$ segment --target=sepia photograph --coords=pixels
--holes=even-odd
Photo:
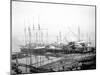
[[[88,70],[95,70],[96,68],[96,6],[94,5],[89,5],[60,3],[46,2],[42,2],[30,0],[12,0],[11,3],[11,51],[11,75],[24,74],[44,73],[59,72],[75,71]]]

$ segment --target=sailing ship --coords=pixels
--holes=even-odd
[[[59,35],[60,41],[59,41],[57,36],[57,42],[55,43],[50,43],[49,45],[48,40],[48,32],[47,35],[47,41],[45,44],[43,41],[43,34],[42,30],[40,26],[40,24],[38,24],[38,28],[36,30],[35,32],[34,24],[33,23],[33,28],[34,38],[32,38],[32,34],[31,29],[30,27],[27,28],[28,30],[28,35],[29,39],[27,43],[26,36],[27,38],[26,32],[26,26],[24,30],[25,34],[25,45],[20,47],[21,51],[19,54],[17,54],[12,56],[13,61],[15,58],[16,62],[15,63],[13,62],[15,64],[17,64],[13,66],[16,66],[17,65],[17,67],[13,67],[15,71],[17,69],[16,73],[21,73],[20,69],[18,69],[18,66],[24,66],[26,68],[26,72],[24,73],[38,73],[50,72],[61,71],[78,70],[84,69],[83,65],[87,66],[88,64],[86,63],[90,63],[91,65],[89,66],[93,66],[92,65],[94,66],[90,69],[97,67],[95,65],[96,65],[95,61],[96,61],[95,47],[93,47],[89,46],[87,42],[83,41],[81,41],[80,34],[81,34],[80,31],[80,27],[78,27],[78,41],[72,41],[67,43],[69,44],[65,44],[61,43],[61,32],[59,32]],[[19,59],[21,58],[26,58],[26,62],[28,61],[31,63],[27,64],[19,63],[18,60]],[[45,62],[44,58],[48,59]],[[34,39],[34,42],[32,42],[32,39]],[[55,59],[51,59],[52,56]],[[33,62],[33,58],[35,62],[34,64]],[[27,70],[28,67],[29,71],[29,72]],[[27,61],[28,56],[29,58]],[[33,57],[34,55],[34,59]],[[92,60],[92,64],[91,62]]]

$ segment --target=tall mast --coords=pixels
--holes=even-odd
[[[60,31],[59,34],[60,44],[62,42],[62,38],[61,33]]]
[[[32,65],[32,61],[31,52],[31,32],[30,27],[28,27],[29,35],[29,46],[30,58],[30,67]]]
[[[35,40],[35,34],[34,36],[35,32],[34,29],[35,31],[34,22],[34,18],[33,21],[33,44]]]
[[[57,40],[57,44],[59,40],[58,38],[58,35],[56,36]]]
[[[40,25],[39,16],[38,18],[38,25],[39,37],[39,41],[40,45],[42,41],[42,32],[40,30]],[[41,56],[40,54],[39,61],[39,66],[41,66]]]
[[[27,44],[26,37],[26,30],[25,21],[24,23],[24,28],[25,40],[25,46]]]
[[[87,33],[88,41],[89,44],[91,41],[90,35]]]
[[[31,44],[31,32],[30,27],[28,27],[29,37],[29,44]]]
[[[80,41],[80,27],[78,25],[78,41]]]
[[[38,33],[36,31],[36,43],[38,43]]]
[[[47,33],[47,39],[46,43],[48,44],[48,30]]]
[[[39,40],[38,38],[40,44],[41,40],[40,42],[41,39],[40,30],[40,28],[39,18],[39,16],[38,19],[38,34]]]
[[[25,46],[27,46],[26,35],[26,31],[25,20],[24,22],[24,27],[25,39]],[[26,59],[26,66],[27,64],[27,57]],[[26,67],[26,74],[27,72],[27,65]]]
[[[34,21],[34,17],[33,19],[33,43],[36,44],[35,42],[37,41],[37,31],[36,34],[35,36],[35,30]],[[34,55],[35,59],[35,62],[37,62],[37,57],[38,56]],[[34,66],[37,67],[37,64]]]

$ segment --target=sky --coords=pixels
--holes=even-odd
[[[13,1],[12,4],[12,47],[13,51],[19,51],[20,45],[23,45],[25,42],[24,43],[25,39],[24,29],[26,28],[27,36],[28,36],[28,27],[30,27],[32,35],[34,36],[33,25],[36,30],[38,28],[38,24],[40,24],[40,27],[43,33],[43,38],[45,42],[46,40],[46,32],[48,32],[48,40],[49,42],[53,42],[57,40],[57,36],[59,36],[59,32],[60,32],[62,36],[62,39],[63,41],[65,37],[68,41],[77,41],[78,39],[78,26],[80,29],[80,36],[81,40],[83,40],[87,41],[89,38],[90,36],[90,39],[92,42],[95,41],[95,7],[87,6],[68,5],[58,4],[54,4],[40,3],[22,2],[17,2]],[[28,39],[28,37],[26,37],[27,41]]]

